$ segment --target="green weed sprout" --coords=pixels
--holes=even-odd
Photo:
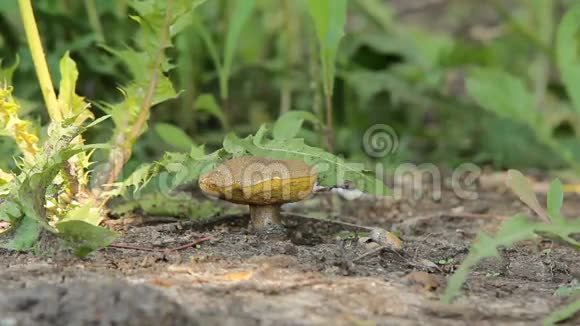
[[[564,194],[562,184],[558,179],[554,180],[550,186],[547,198],[547,211],[540,205],[530,183],[519,171],[509,170],[507,184],[520,200],[530,207],[542,221],[538,222],[533,221],[528,217],[522,214],[518,214],[503,223],[496,234],[492,236],[484,232],[480,232],[473,244],[468,255],[450,279],[441,300],[445,303],[451,303],[459,293],[471,269],[483,259],[493,257],[500,257],[499,248],[512,246],[520,241],[533,239],[540,236],[552,239],[580,250],[580,243],[571,237],[571,235],[580,233],[580,220],[569,219],[562,216],[560,211],[562,207]],[[554,312],[545,320],[545,324],[551,324],[568,319],[580,310],[580,297],[572,303]],[[580,296],[580,291],[575,291],[574,295]]]

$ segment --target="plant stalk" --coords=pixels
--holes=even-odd
[[[325,81],[324,93],[325,97],[326,111],[326,128],[325,132],[327,149],[331,152],[335,151],[334,150],[333,127],[333,113],[332,94],[329,83]]]
[[[535,8],[530,1],[528,2],[529,10],[534,13],[529,26],[536,26],[535,34],[538,34],[541,41],[545,44],[553,45],[554,27],[554,3],[549,1],[547,2],[543,2],[541,8]],[[532,80],[534,87],[534,96],[536,105],[538,108],[542,106],[545,101],[551,70],[550,57],[543,52],[538,52],[532,66]]]
[[[105,43],[105,39],[101,22],[100,22],[97,10],[95,3],[95,0],[84,0],[84,3],[87,14],[89,20],[89,24],[90,24],[95,34],[98,43]]]
[[[62,121],[62,115],[59,109],[56,95],[51,78],[42,44],[40,38],[32,6],[30,0],[19,0],[19,7],[22,20],[24,27],[27,40],[31,53],[37,76],[40,85],[44,100],[49,116],[52,121]]]
[[[284,24],[284,35],[286,38],[283,50],[285,54],[284,59],[284,74],[280,94],[280,110],[279,115],[281,116],[292,108],[292,91],[293,89],[291,81],[291,75],[294,64],[299,60],[301,47],[297,45],[301,44],[297,36],[298,32],[293,15],[292,4],[291,0],[283,0]]]
[[[55,122],[59,122],[63,120],[63,115],[60,109],[48,67],[45,54],[40,37],[33,10],[30,0],[19,0],[19,7],[22,20],[24,27],[28,45],[31,52],[32,57],[40,87],[42,92],[45,105],[51,121]],[[77,184],[71,190],[73,195],[77,195],[81,193],[85,193],[84,188],[79,184],[75,176],[78,174],[78,167],[75,162],[68,162],[62,170],[63,176],[70,185]],[[82,137],[77,137],[75,141],[82,145]]]
[[[132,147],[142,132],[145,124],[149,118],[155,91],[158,84],[161,66],[165,53],[164,53],[170,40],[170,24],[173,0],[168,0],[167,3],[164,25],[164,29],[160,36],[159,43],[160,47],[151,70],[151,78],[137,119],[128,134],[121,133],[115,138],[109,158],[106,170],[103,172],[104,178],[99,178],[98,182],[94,190],[95,195],[99,195],[105,186],[111,184],[116,181],[121,173],[123,167],[130,157],[132,151]]]
[[[315,55],[316,41],[314,36],[311,36],[309,42],[308,51],[308,69],[310,77],[310,88],[312,92],[312,110],[317,117],[321,121],[325,121],[321,106],[322,91],[322,87],[320,87],[320,63],[317,56]],[[326,134],[326,127],[322,126],[323,137],[323,141],[327,141]]]

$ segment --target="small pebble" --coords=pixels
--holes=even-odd
[[[442,272],[443,272],[441,268],[438,265],[431,261],[426,259],[421,258],[417,260],[418,263],[422,265],[422,267],[426,268],[427,270],[432,271],[436,270]]]
[[[367,250],[373,250],[381,246],[382,245],[378,243],[373,241],[370,237],[362,237],[358,239],[359,245],[365,246],[363,247]]]
[[[369,236],[373,241],[379,244],[390,247],[391,249],[398,250],[402,250],[403,242],[394,234],[381,228],[375,228],[370,231]]]

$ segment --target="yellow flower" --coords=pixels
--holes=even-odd
[[[31,123],[29,121],[21,120],[17,114],[20,108],[12,96],[12,87],[6,86],[0,84],[0,135],[7,136],[13,138],[21,152],[23,153],[25,161],[29,162],[33,162],[35,156],[38,152],[38,137],[29,131]]]

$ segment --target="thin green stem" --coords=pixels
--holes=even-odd
[[[208,30],[200,21],[199,16],[194,16],[194,27],[198,32],[204,43],[207,48],[208,52],[218,74],[220,98],[223,112],[225,112],[224,117],[224,129],[229,130],[229,107],[228,84],[228,80],[229,72],[227,67],[223,64],[214,39],[213,39]]]
[[[37,76],[48,113],[52,121],[62,121],[62,115],[59,109],[56,95],[46,60],[45,55],[39,34],[32,6],[30,0],[19,0],[20,13],[24,27],[27,40],[31,53]]]
[[[219,73],[220,93],[220,97],[223,103],[227,102],[228,96],[229,98],[228,81],[228,72],[225,70],[220,70]]]
[[[282,46],[282,54],[284,61],[284,75],[281,83],[280,98],[280,103],[279,114],[280,116],[287,112],[291,109],[292,101],[292,86],[290,78],[292,68],[299,56],[297,53],[300,48],[298,45],[300,42],[293,43],[296,41],[296,29],[297,29],[293,15],[291,0],[283,0],[284,26],[284,30],[283,32],[284,42]]]
[[[128,9],[128,0],[116,0],[115,3],[115,8],[114,8],[116,16],[119,17],[126,17]]]
[[[309,33],[311,36],[309,41],[308,52],[308,67],[311,83],[310,88],[312,92],[312,110],[317,117],[320,121],[324,121],[324,117],[321,106],[321,91],[322,87],[320,87],[320,62],[315,54],[316,45],[316,41],[315,37],[313,33]],[[326,137],[323,138],[326,140]]]
[[[328,82],[325,82],[324,92],[325,97],[326,115],[326,128],[325,132],[327,149],[332,153],[334,149],[333,128],[333,112],[332,95],[332,91],[330,91],[330,86]]]
[[[325,136],[326,146],[328,151],[333,152],[334,148],[333,133],[333,105],[332,101],[334,81],[334,75],[331,71],[331,67],[334,63],[329,58],[321,48],[320,50],[320,55],[322,67],[322,72],[323,78],[322,83],[325,102],[326,122],[325,132]]]
[[[84,0],[84,3],[90,24],[96,36],[97,42],[101,43],[105,43],[105,39],[101,22],[100,21],[97,10],[94,0]]]
[[[107,169],[103,172],[102,178],[98,178],[98,183],[93,192],[96,196],[100,195],[105,186],[111,184],[118,179],[124,165],[129,159],[131,155],[133,145],[141,134],[146,123],[149,118],[155,92],[159,81],[161,65],[165,56],[165,51],[169,44],[170,40],[170,26],[173,1],[168,0],[167,3],[165,19],[162,32],[159,41],[159,50],[154,60],[151,70],[151,76],[143,102],[135,123],[131,126],[128,134],[121,132],[114,141],[109,157]],[[101,199],[106,202],[108,198]]]
[[[521,35],[526,38],[533,44],[546,53],[549,58],[553,61],[555,61],[555,55],[553,49],[541,39],[539,38],[525,26],[521,24],[514,19],[512,17],[510,10],[506,9],[504,5],[501,1],[497,0],[493,0],[492,3],[495,9],[503,18],[507,20],[514,30]]]
[[[533,26],[537,26],[536,34],[538,34],[543,43],[553,45],[554,23],[554,11],[555,7],[553,1],[544,1],[540,2],[540,6],[534,6],[530,0],[527,4],[529,11],[533,12],[532,21],[529,23]],[[536,106],[539,107],[544,103],[548,86],[550,71],[551,71],[550,58],[543,52],[537,52],[532,68],[532,74],[534,90],[534,95]]]
[[[60,109],[48,67],[47,63],[30,0],[19,0],[19,6],[27,40],[31,53],[35,69],[49,117],[54,122],[59,122],[63,120],[63,114]],[[86,192],[83,184],[79,184],[79,178],[84,172],[74,159],[67,163],[63,169],[61,170],[64,178],[71,187],[71,194],[76,195]],[[84,143],[81,137],[77,137],[73,141],[78,144]]]

